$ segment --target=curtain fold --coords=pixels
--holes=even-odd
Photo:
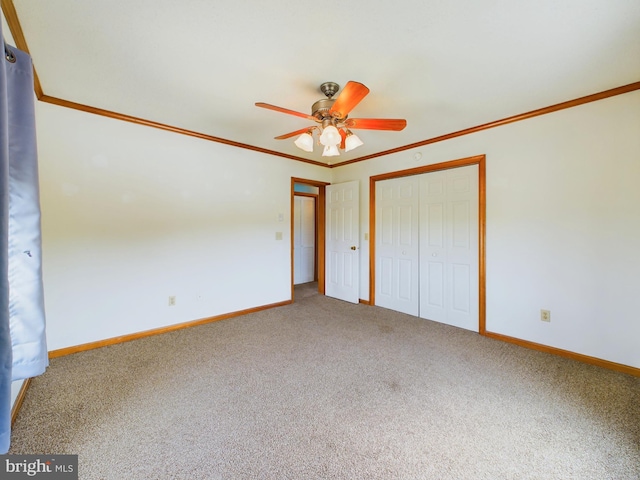
[[[0,203],[0,320],[0,453],[7,453],[10,441],[10,426],[12,367],[12,353],[10,331],[9,308],[8,261],[8,240],[9,168],[8,158],[9,154],[8,139],[8,110],[6,106],[7,91],[6,72],[6,56],[3,50],[3,57],[0,61]],[[2,26],[0,21],[0,32]]]
[[[41,241],[39,187],[38,178],[32,61],[29,55],[11,46],[4,44],[4,55],[0,72],[0,157],[1,215],[0,310],[0,453],[6,453],[10,443],[11,382],[39,375],[44,372],[48,362],[45,332],[44,300],[41,267]]]

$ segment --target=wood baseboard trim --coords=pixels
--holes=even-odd
[[[362,304],[367,305],[371,305],[371,302],[369,300],[359,299],[359,303]]]
[[[287,300],[280,302],[274,303],[219,315],[187,322],[180,323],[164,327],[111,338],[50,351],[49,356],[50,359],[68,355],[80,352],[131,341],[147,337],[161,334],[214,322],[273,308],[291,304],[292,300]]]
[[[23,403],[28,389],[32,380],[32,378],[25,379],[11,410],[11,426],[13,427]]]
[[[638,377],[640,377],[640,368],[637,368],[622,364],[605,360],[599,358],[581,354],[525,340],[487,331],[482,335],[484,336],[514,344],[527,348],[564,357],[608,369]]]

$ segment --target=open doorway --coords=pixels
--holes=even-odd
[[[325,187],[330,183],[292,177],[291,183],[291,297],[294,302],[294,285],[300,281],[302,271],[307,279],[309,268],[313,269],[313,279],[318,283],[318,293],[325,294],[325,212],[326,196]],[[296,225],[296,218],[300,219],[301,211],[295,207],[303,205],[308,209],[310,204],[307,202],[313,202],[313,224],[304,226]],[[310,255],[308,236],[311,229],[313,233],[313,249]],[[297,235],[302,235],[301,228],[305,228],[307,241],[301,242]],[[296,243],[303,250],[296,252]],[[310,216],[307,211],[308,221]]]
[[[294,285],[299,285],[304,283],[317,282],[318,278],[317,273],[317,228],[316,223],[317,211],[318,187],[312,187],[304,185],[296,184],[294,196],[293,242],[294,256]]]

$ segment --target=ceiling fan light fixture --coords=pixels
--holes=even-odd
[[[311,131],[307,131],[299,136],[294,143],[297,147],[307,152],[313,152],[313,146],[314,142],[313,137],[311,134]]]
[[[347,130],[346,134],[345,145],[345,152],[348,152],[362,145],[363,145],[363,143],[361,139],[356,135],[351,132],[352,131]]]
[[[261,102],[256,102],[255,106],[299,117],[312,121],[320,125],[304,128],[275,137],[276,141],[296,137],[294,144],[305,152],[313,152],[314,132],[318,133],[317,143],[323,147],[322,155],[327,157],[340,155],[339,149],[348,152],[362,145],[362,140],[352,133],[350,129],[380,130],[397,131],[403,130],[407,124],[406,119],[364,118],[348,118],[349,114],[369,92],[368,88],[359,82],[349,81],[338,96],[334,98],[340,88],[338,84],[331,82],[325,82],[319,87],[326,98],[316,101],[311,107],[311,115]]]
[[[329,125],[324,127],[321,135],[319,139],[321,144],[325,146],[334,146],[339,145],[342,139],[340,134],[337,128],[333,125]]]
[[[337,145],[326,145],[324,148],[322,155],[324,157],[339,156],[339,151]]]

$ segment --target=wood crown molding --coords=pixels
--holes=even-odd
[[[259,147],[214,136],[149,120],[103,109],[73,102],[58,98],[46,95],[42,95],[39,100],[44,102],[107,117],[114,119],[156,128],[167,131],[240,148],[311,164],[326,167],[324,163]]]
[[[335,168],[384,156],[474,133],[523,120],[619,95],[640,89],[640,81],[531,111],[421,141],[330,165],[298,156],[283,153],[210,135],[127,115],[45,95],[34,66],[34,87],[37,98],[41,101],[94,114],[156,128],[205,140],[254,151],[327,168]],[[29,53],[29,49],[12,0],[1,0],[2,9],[18,48]]]
[[[640,81],[600,92],[520,114],[454,132],[392,149],[330,165],[329,168],[334,168],[400,152],[466,135],[508,124],[567,109],[619,95],[632,92],[640,89]]]

